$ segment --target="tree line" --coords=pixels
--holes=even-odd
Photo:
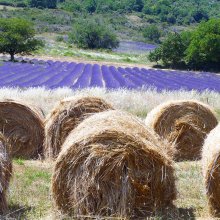
[[[168,36],[156,50],[150,53],[149,57],[150,61],[159,63],[160,61],[165,67],[178,68],[196,69],[201,70],[220,69],[220,19],[211,19],[206,22],[201,22],[198,27],[191,31],[184,31],[180,33],[170,33]]]
[[[219,17],[220,5],[220,0],[214,0],[211,1],[207,0],[184,0],[186,1],[178,0],[157,0],[159,1],[151,0],[0,0],[0,4],[11,4],[17,6],[23,6],[41,8],[59,8],[75,13],[79,12],[82,13],[95,13],[100,14],[107,13],[116,12],[120,14],[126,13],[135,12],[141,13],[141,15],[149,20],[149,23],[163,23],[184,25],[188,25],[194,23],[198,23],[204,20],[206,21],[214,17]]]
[[[209,19],[211,20],[201,22],[194,30],[170,33],[168,35],[159,45],[156,49],[149,54],[149,60],[170,68],[180,68],[200,70],[220,70],[220,19]],[[16,18],[0,18],[0,53],[6,53],[10,54],[12,60],[14,60],[14,54],[27,54],[43,46],[43,42],[35,38],[35,31],[33,25],[29,22],[25,20]],[[87,17],[74,22],[73,29],[69,33],[69,43],[74,44],[79,48],[92,49],[101,49],[99,48],[112,49],[118,47],[119,43],[117,36],[114,32],[108,25],[108,24],[97,18],[93,18]],[[152,37],[152,39],[158,39],[160,35],[156,27],[151,27],[149,31],[145,31],[144,33],[148,38]]]

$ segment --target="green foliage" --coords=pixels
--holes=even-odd
[[[33,25],[25,20],[16,18],[12,18],[8,19],[0,19],[0,52],[3,53],[9,53],[11,56],[11,60],[14,60],[14,55],[19,53],[20,54],[27,54],[31,52],[36,50],[43,45],[42,41],[38,40],[34,38],[35,32]]]
[[[21,158],[16,158],[18,159],[15,159],[12,161],[19,165],[24,165],[24,160]]]
[[[212,66],[216,66],[214,65],[220,66],[220,19],[211,19],[210,21],[206,22],[202,22],[198,27],[193,33],[192,35],[190,44],[186,52],[186,57],[187,63],[191,66],[196,68],[200,68],[204,66],[205,65]]]
[[[69,36],[71,42],[75,43],[78,47],[83,48],[91,48],[89,49],[102,48],[110,49],[118,47],[119,42],[116,36],[113,31],[108,28],[108,26],[97,19],[82,19],[75,23],[72,31]]]
[[[30,5],[31,7],[42,8],[56,8],[57,2],[57,0],[30,0]]]
[[[161,59],[164,65],[173,67],[177,67],[181,65],[183,63],[184,55],[185,51],[187,48],[186,42],[184,42],[184,39],[180,34],[176,33],[172,33],[168,35],[167,39],[163,42],[161,46],[153,52],[150,53],[149,57],[150,61],[154,61],[158,62]]]
[[[168,35],[168,37],[164,41],[159,48],[149,54],[149,59],[154,62],[162,61],[164,65],[173,67],[177,67],[183,64],[189,68],[198,69],[212,69],[210,68],[219,69],[220,67],[220,19],[212,19],[208,21],[200,23],[200,24],[193,32],[185,31],[180,34],[176,33]]]
[[[150,41],[153,42],[158,43],[160,42],[161,32],[157,26],[155,25],[149,25],[148,27],[144,28],[143,33],[144,38],[145,38]]]

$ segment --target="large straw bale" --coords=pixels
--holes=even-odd
[[[160,141],[157,136],[135,117],[127,113],[114,110],[98,113],[86,119],[75,129],[70,134],[62,146],[62,150],[57,158],[52,179],[52,194],[56,208],[64,214],[68,214],[74,216],[107,216],[129,218],[135,219],[150,215],[159,210],[170,205],[176,197],[176,192],[173,163],[166,151],[165,142]]]
[[[212,130],[206,139],[203,148],[202,156],[202,160],[203,174],[205,182],[206,194],[208,199],[208,203],[211,214],[212,214],[216,217],[220,217],[220,125],[219,125],[214,129]]]
[[[44,119],[41,110],[37,109],[37,108],[20,101],[10,100],[4,100],[0,102],[0,130],[7,139],[12,147],[11,154],[12,157],[35,158],[42,154],[44,138],[44,127],[43,123]]]
[[[0,215],[5,213],[6,212],[8,207],[6,197],[7,197],[6,195],[10,180],[12,172],[12,165],[9,153],[9,145],[4,136],[0,132]]]
[[[56,158],[60,151],[61,147],[69,133],[80,123],[86,118],[92,115],[92,114],[108,110],[114,108],[102,99],[97,97],[70,97],[61,101],[48,116],[45,121],[45,158]]]
[[[174,158],[178,161],[200,159],[201,157],[201,149],[207,134],[217,125],[217,119],[213,110],[209,106],[197,101],[193,101],[176,101],[168,102],[158,106],[149,113],[145,121],[145,124],[153,129],[160,137],[168,140],[175,148]]]

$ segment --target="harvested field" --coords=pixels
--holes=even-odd
[[[52,194],[56,206],[62,213],[74,216],[90,216],[97,215],[102,217],[141,218],[154,215],[158,211],[168,207],[172,207],[173,202],[176,198],[176,190],[173,164],[168,155],[164,147],[165,143],[155,136],[153,132],[146,127],[136,117],[121,111],[113,110],[95,114],[86,119],[75,129],[68,136],[56,161],[52,182]]]
[[[201,153],[204,140],[209,132],[214,128],[215,128],[218,123],[215,112],[209,106],[197,101],[193,100],[182,100],[178,101],[173,101],[164,103],[160,105],[155,108],[148,114],[146,119],[145,124],[152,128],[158,135],[172,143],[175,149],[174,155],[174,159],[179,161],[188,160],[195,160],[201,158]]]
[[[9,187],[9,183],[11,178],[12,172],[12,165],[10,155],[10,146],[5,137],[0,132],[0,215],[6,213],[8,209],[7,198],[7,192]]]
[[[205,91],[204,93],[180,91],[176,92],[165,92],[159,93],[153,90],[133,91],[126,90],[108,91],[101,89],[90,89],[73,91],[66,88],[55,90],[47,90],[42,88],[28,89],[27,90],[2,88],[0,91],[0,99],[9,98],[18,98],[26,101],[32,104],[37,104],[37,107],[42,108],[45,114],[49,113],[56,105],[59,101],[65,98],[76,95],[83,95],[98,96],[112,103],[113,107],[128,111],[144,119],[149,111],[159,104],[165,101],[188,99],[196,99],[212,106],[218,114],[219,119],[220,105],[219,101],[220,97],[218,93]],[[19,219],[42,219],[46,220],[57,219],[55,220],[63,219],[63,216],[56,216],[53,210],[51,194],[50,188],[51,184],[51,179],[54,163],[50,161],[38,161],[18,159],[13,159],[13,171],[14,175],[10,184],[8,197],[9,211],[5,217]],[[208,211],[208,202],[205,193],[205,188],[203,182],[201,161],[196,161],[192,162],[179,162],[174,165],[176,172],[177,199],[174,203],[175,206],[163,213],[156,213],[156,219],[190,219],[201,218],[206,219],[210,218]]]
[[[56,158],[61,150],[61,147],[69,133],[79,124],[88,117],[96,113],[112,109],[114,108],[104,100],[100,98],[96,97],[91,97],[87,96],[85,97],[72,97],[65,99],[61,100],[60,102],[52,111],[47,117],[45,121],[45,145],[44,154],[46,158]]]
[[[0,130],[5,136],[8,140],[12,147],[10,153],[12,157],[33,158],[38,158],[42,154],[44,137],[44,132],[43,123],[44,117],[40,109],[37,108],[18,100],[4,99],[6,100],[0,101]]]
[[[203,173],[206,192],[206,193],[208,200],[210,213],[214,216],[220,218],[220,183],[219,185],[220,179],[220,148],[220,127],[219,125],[214,129],[212,130],[205,141],[205,143],[203,149],[202,159]]]

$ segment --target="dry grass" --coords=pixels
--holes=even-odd
[[[193,100],[182,100],[180,101],[173,101],[164,103],[158,106],[151,111],[147,116],[145,123],[150,127],[158,134],[162,137],[166,139],[173,144],[176,150],[174,153],[174,159],[180,161],[201,159],[201,150],[205,139],[207,135],[218,123],[215,112],[209,106],[197,101]]]
[[[14,172],[14,176],[10,185],[9,198],[9,205],[10,211],[7,217],[12,217],[16,219],[23,220],[27,219],[32,220],[40,219],[45,220],[59,220],[64,218],[54,216],[52,209],[52,202],[50,192],[50,181],[52,173],[52,166],[51,161],[45,162],[43,163],[38,161],[20,160],[13,160]],[[175,165],[176,170],[178,195],[175,204],[176,208],[168,209],[166,213],[158,213],[155,219],[190,219],[201,218],[205,219],[210,218],[208,211],[208,207],[202,178],[201,161],[195,162],[180,162]]]
[[[59,104],[53,109],[47,117],[45,121],[45,133],[44,156],[47,158],[56,158],[61,150],[61,147],[69,133],[79,124],[88,117],[95,113],[101,112],[106,110],[113,109],[111,105],[104,100],[97,97],[92,97],[86,96],[88,97],[72,97],[65,99],[61,100]]]
[[[15,101],[10,99],[11,100],[7,99],[0,102],[0,130],[5,136],[8,140],[11,145],[11,150],[10,152],[12,157],[37,158],[41,154],[43,149],[44,131],[43,122],[44,118],[40,109],[37,108],[18,100]]]
[[[104,98],[114,105],[114,107],[126,110],[145,119],[148,112],[157,105],[165,101],[185,99],[195,99],[211,105],[220,114],[220,94],[212,92],[205,92],[201,94],[196,92],[183,92],[185,91],[159,93],[150,90],[146,91],[132,91],[124,90],[108,92],[102,89],[90,89],[79,91],[72,91],[66,88],[52,91],[40,88],[24,90],[16,89],[6,89],[2,88],[0,91],[0,99],[7,98],[20,98],[29,102],[36,104],[40,107],[47,113],[55,106],[57,102],[64,98],[75,95],[92,95]],[[7,217],[12,217],[16,219],[23,219],[34,220],[38,219],[49,220],[53,219],[52,203],[50,191],[51,179],[53,163],[50,161],[43,162],[17,159],[13,161],[14,171],[14,176],[11,182],[9,192],[9,199],[8,197],[10,211]],[[202,176],[201,161],[195,162],[180,162],[175,165],[176,170],[178,195],[175,204],[175,208],[167,210],[167,213],[158,213],[156,219],[190,219],[201,218],[206,219],[210,217],[208,214],[208,206],[205,194],[205,189]]]
[[[69,213],[74,216],[83,215],[98,215],[112,217],[120,217],[129,219],[142,216],[151,216],[155,211],[172,205],[176,197],[176,191],[173,164],[169,157],[162,141],[154,135],[154,132],[148,128],[140,121],[135,117],[123,111],[112,110],[98,113],[84,120],[78,127],[73,130],[64,143],[61,151],[56,161],[52,182],[52,194],[57,208],[63,213]]]
[[[10,146],[8,143],[6,138],[0,132],[0,214],[4,214],[7,211],[8,207],[6,197],[12,172],[12,165],[10,155],[9,157]]]
[[[31,104],[36,105],[43,110],[46,114],[50,112],[60,100],[72,96],[96,96],[104,99],[111,103],[115,108],[127,111],[141,117],[141,118],[145,118],[148,112],[158,105],[164,102],[169,101],[186,99],[189,100],[194,99],[210,105],[220,114],[220,93],[206,91],[202,93],[199,93],[195,91],[188,92],[186,91],[176,91],[174,92],[166,91],[159,93],[154,90],[132,90],[134,91],[122,89],[118,90],[108,91],[104,89],[97,88],[78,90],[72,90],[69,88],[64,88],[53,90],[48,90],[44,88],[36,88],[22,89],[16,88],[12,89],[8,88],[0,88],[0,100],[5,98],[14,99],[19,99],[24,100]]]
[[[220,218],[220,182],[219,184],[220,176],[219,177],[220,169],[220,165],[219,167],[220,161],[220,125],[219,125],[214,129],[213,129],[207,137],[205,141],[205,143],[203,147],[202,160],[203,172],[206,191],[207,196],[208,200],[210,213],[212,213],[214,217],[215,216]]]

